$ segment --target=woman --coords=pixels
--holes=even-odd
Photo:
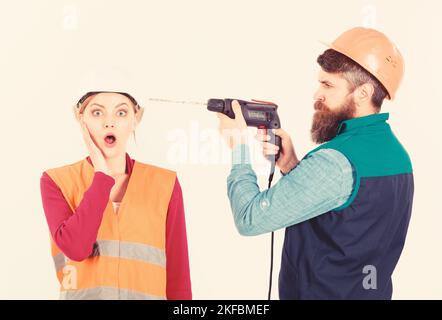
[[[41,178],[41,191],[43,206],[51,236],[52,252],[59,282],[61,299],[192,299],[182,192],[175,172],[139,162],[131,158],[126,151],[127,140],[142,118],[143,109],[129,93],[106,91],[96,91],[85,94],[76,105],[75,112],[82,129],[83,137],[89,152],[88,157],[75,163],[45,171]]]

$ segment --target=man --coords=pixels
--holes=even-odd
[[[341,34],[317,60],[321,68],[319,75],[319,87],[314,96],[314,114],[311,132],[313,142],[321,144],[299,161],[290,138],[283,129],[273,130],[282,140],[281,155],[277,163],[283,176],[271,189],[260,192],[255,174],[250,165],[249,152],[244,135],[228,136],[228,143],[232,150],[233,166],[228,179],[228,193],[236,226],[242,235],[256,235],[286,228],[279,280],[279,299],[392,299],[392,274],[403,248],[411,213],[414,187],[411,161],[406,151],[397,139],[386,121],[390,114],[379,112],[384,98],[393,99],[403,76],[403,59],[396,47],[385,35],[375,30],[357,27]],[[239,105],[234,103],[235,120],[219,114],[221,131],[245,129],[246,125]],[[269,136],[261,130],[257,138],[263,143],[263,155],[276,154],[278,147],[269,143]]]

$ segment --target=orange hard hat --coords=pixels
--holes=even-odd
[[[404,61],[402,55],[394,44],[382,33],[374,29],[359,27],[343,32],[332,44],[326,44],[326,45],[350,58],[361,66],[376,78],[386,89],[388,93],[388,99],[393,100],[402,79],[404,72]]]

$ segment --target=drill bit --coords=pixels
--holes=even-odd
[[[177,100],[158,98],[150,98],[147,100],[154,102],[168,103],[177,104],[188,104],[202,106],[207,106],[207,102],[198,101],[184,100]]]

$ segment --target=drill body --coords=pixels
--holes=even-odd
[[[281,127],[279,118],[277,111],[278,106],[273,103],[253,100],[252,102],[242,100],[226,98],[227,99],[209,99],[207,106],[208,110],[222,113],[234,120],[235,116],[232,107],[232,101],[237,100],[241,107],[244,118],[246,122],[247,126],[256,127],[260,129],[267,129],[267,133],[270,137],[270,143],[278,145],[280,149],[277,155],[268,159],[272,161],[272,166],[278,160],[281,147],[281,138],[273,133],[271,129],[277,129]]]

